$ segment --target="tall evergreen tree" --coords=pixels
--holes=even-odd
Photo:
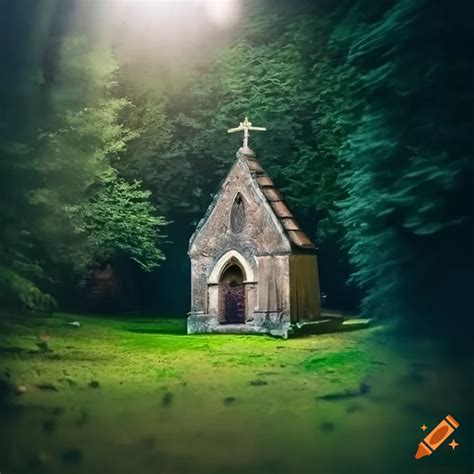
[[[399,315],[414,323],[423,319],[430,324],[455,312],[461,316],[466,307],[467,284],[472,263],[472,161],[470,157],[474,148],[471,131],[474,125],[471,112],[473,108],[472,75],[472,58],[463,45],[470,44],[474,38],[464,10],[442,2],[399,0],[383,12],[373,11],[370,19],[360,14],[367,5],[363,2],[350,13],[349,20],[355,24],[348,39],[347,31],[340,31],[336,40],[349,41],[347,60],[341,71],[350,71],[354,80],[348,99],[353,105],[351,112],[356,125],[346,138],[341,153],[347,168],[341,179],[348,196],[343,202],[339,217],[345,229],[345,239],[355,269],[354,280],[368,291],[363,308],[366,315]]]
[[[57,109],[65,111],[55,120],[62,125],[54,131],[44,132],[41,137],[43,145],[36,161],[37,169],[41,179],[41,185],[31,193],[31,203],[37,208],[37,215],[42,217],[36,221],[37,235],[47,259],[58,264],[71,266],[81,275],[85,275],[96,266],[117,257],[129,257],[136,261],[143,269],[148,270],[158,265],[164,256],[157,246],[160,239],[160,227],[165,224],[165,220],[157,215],[149,200],[150,192],[141,190],[139,181],[128,182],[118,176],[116,169],[112,165],[125,150],[128,142],[138,136],[138,132],[124,127],[119,119],[124,109],[132,106],[127,99],[114,97],[116,83],[114,79],[117,67],[111,55],[97,46],[91,51],[88,42],[74,36],[64,42],[64,59],[54,96]]]
[[[41,131],[31,126],[27,134],[22,129],[17,142],[11,125],[5,128],[10,134],[9,139],[2,142],[1,157],[2,181],[4,192],[0,212],[6,225],[2,230],[0,253],[0,287],[2,291],[2,301],[19,302],[28,307],[51,307],[53,299],[42,290],[46,288],[58,293],[58,283],[63,288],[87,277],[92,270],[102,263],[115,259],[130,259],[146,271],[158,266],[164,256],[159,247],[162,226],[166,223],[150,202],[150,192],[143,190],[138,180],[127,181],[120,177],[111,163],[125,150],[127,143],[139,133],[122,126],[120,117],[124,109],[131,106],[130,101],[115,96],[117,66],[108,48],[72,34],[63,38],[57,47],[54,79],[32,91],[46,99],[35,103],[43,103],[43,126]]]
[[[0,303],[4,304],[13,305],[20,303],[27,308],[49,310],[55,305],[52,297],[41,289],[46,277],[35,255],[31,221],[31,210],[26,196],[29,190],[28,186],[34,174],[29,162],[31,155],[31,149],[24,143],[11,141],[12,137],[0,136],[0,188],[2,192],[2,198],[0,202],[0,216],[2,224],[0,232]]]

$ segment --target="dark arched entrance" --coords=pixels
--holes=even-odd
[[[224,272],[221,277],[219,285],[219,304],[220,322],[224,324],[241,324],[245,323],[245,296],[244,275],[242,269],[236,264],[231,264]]]

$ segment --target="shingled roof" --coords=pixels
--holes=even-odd
[[[296,246],[303,249],[314,250],[315,246],[301,228],[288,208],[286,204],[283,196],[257,160],[253,151],[249,147],[245,151],[241,148],[238,153],[240,158],[247,163],[250,171],[275,215],[280,222],[291,243]]]

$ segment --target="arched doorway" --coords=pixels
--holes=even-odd
[[[224,324],[245,324],[245,294],[244,275],[240,266],[235,263],[231,263],[222,274],[219,284],[219,306],[220,322]]]

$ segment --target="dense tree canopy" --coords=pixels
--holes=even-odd
[[[103,264],[117,259],[130,258],[146,271],[156,268],[164,257],[158,246],[161,236],[160,228],[167,223],[156,211],[150,200],[150,191],[142,189],[138,180],[126,181],[111,164],[123,153],[129,141],[138,136],[139,132],[126,127],[119,121],[124,109],[132,106],[127,99],[116,96],[116,80],[117,65],[108,48],[102,45],[93,45],[85,37],[70,35],[63,39],[56,55],[64,58],[54,76],[54,86],[49,83],[51,76],[34,93],[46,97],[47,108],[39,129],[28,130],[29,136],[20,130],[18,143],[4,142],[3,176],[6,188],[11,188],[11,195],[7,196],[2,211],[9,223],[2,241],[2,286],[12,300],[18,299],[29,308],[37,308],[51,305],[55,301],[41,289],[46,288],[59,295],[69,285],[86,281],[94,269]]]
[[[463,20],[465,11],[449,7],[442,2],[396,1],[368,24],[366,20],[351,35],[351,43],[343,69],[355,71],[350,97],[361,99],[353,102],[352,115],[358,117],[342,144],[339,155],[347,166],[339,178],[348,197],[341,204],[339,219],[345,230],[345,241],[356,270],[352,277],[367,290],[363,308],[367,314],[385,315],[389,312],[416,320],[423,315],[432,321],[465,307],[472,248],[471,218],[472,214],[472,153],[474,142],[470,131],[474,125],[471,112],[474,105],[469,70],[469,59],[461,45],[473,35]]]
[[[135,74],[124,51],[105,35],[94,36],[84,24],[62,23],[49,11],[49,34],[39,31],[47,39],[42,62],[24,65],[24,78],[41,70],[44,82],[32,89],[22,117],[41,115],[42,120],[29,120],[26,128],[3,125],[1,177],[4,195],[0,208],[3,220],[0,283],[29,306],[52,300],[41,289],[54,293],[54,284],[41,285],[41,279],[57,281],[67,268],[73,268],[76,275],[67,285],[83,281],[99,264],[116,259],[132,259],[144,270],[153,270],[166,255],[169,262],[147,282],[148,287],[164,293],[154,300],[163,304],[168,294],[179,311],[186,311],[187,276],[180,269],[186,267],[186,240],[234,159],[240,138],[225,133],[247,114],[255,124],[268,127],[268,132],[251,135],[251,144],[310,235],[319,242],[323,291],[328,291],[330,305],[357,308],[356,285],[364,293],[361,309],[365,315],[396,316],[426,320],[464,306],[471,269],[472,209],[472,54],[466,47],[474,36],[463,1],[455,9],[441,1],[409,0],[322,2],[247,1],[246,18],[220,45],[177,76],[173,87],[165,87],[170,75],[157,73],[155,87]],[[175,221],[167,230],[169,244],[160,237],[165,221]],[[2,102],[9,104],[6,89],[2,88]]]

